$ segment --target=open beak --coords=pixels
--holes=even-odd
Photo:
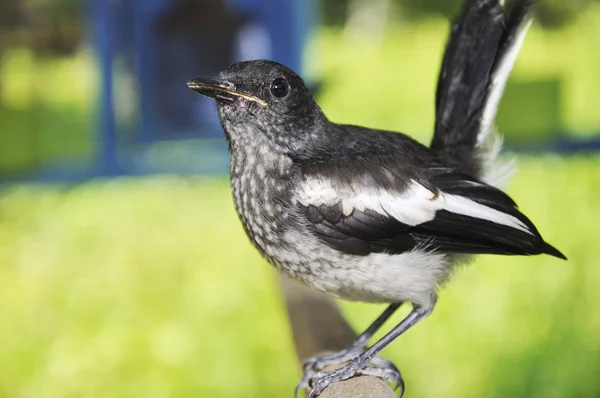
[[[234,89],[234,85],[231,83],[224,80],[211,78],[197,77],[187,82],[187,87],[201,95],[217,100],[234,101],[240,98],[259,104],[263,108],[267,108],[267,103],[259,98],[249,94]]]

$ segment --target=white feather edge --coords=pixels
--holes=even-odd
[[[492,88],[484,109],[482,119],[481,126],[478,134],[477,145],[484,145],[492,129],[492,124],[496,115],[498,106],[500,101],[509,76],[514,66],[516,59],[521,48],[527,33],[532,23],[532,19],[530,16],[521,29],[514,43],[508,52],[504,56],[497,71],[494,75],[492,81]]]
[[[355,186],[348,186],[336,189],[325,179],[317,178],[310,178],[305,181],[295,195],[295,200],[304,206],[333,206],[341,201],[343,208],[343,213],[348,216],[355,210],[363,212],[368,209],[383,215],[391,217],[407,225],[415,226],[433,220],[437,211],[443,210],[496,223],[532,234],[525,224],[515,217],[458,195],[453,195],[442,192],[436,194],[415,181],[411,181],[408,189],[401,193],[375,188],[359,188]]]
[[[477,145],[482,156],[483,163],[483,171],[481,177],[482,181],[499,188],[504,187],[515,171],[515,159],[510,159],[499,165],[496,160],[499,153],[502,147],[503,141],[502,136],[495,131],[493,124],[501,98],[510,74],[513,68],[527,33],[533,21],[531,15],[523,25],[511,49],[505,54],[497,71],[494,75],[492,82],[492,90],[485,106],[480,127],[477,138]],[[500,1],[500,5],[504,6],[504,1]]]
[[[514,157],[510,157],[503,161],[498,161],[497,157],[502,149],[503,139],[501,135],[495,133],[489,135],[486,147],[479,149],[479,155],[482,161],[482,172],[480,179],[484,182],[490,185],[501,189],[504,188],[509,180],[514,174],[516,170],[516,160]]]

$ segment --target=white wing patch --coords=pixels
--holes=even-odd
[[[390,216],[405,224],[413,226],[429,221],[433,220],[437,211],[443,208],[443,202],[432,192],[416,182],[412,182],[407,190],[400,195],[396,193],[392,193],[385,190],[369,190],[362,192],[358,195],[342,202],[344,210],[344,214],[351,213],[352,209],[356,209],[362,211],[365,209],[371,209],[381,214]]]
[[[492,222],[510,227],[528,233],[533,234],[520,220],[515,217],[484,205],[462,196],[447,194],[443,192],[434,193],[412,179],[409,188],[400,193],[373,187],[359,187],[356,183],[335,187],[325,178],[307,178],[295,195],[295,200],[304,206],[332,206],[341,202],[344,215],[348,216],[355,210],[363,212],[368,209],[383,215],[391,217],[407,225],[414,226],[433,220],[437,211],[442,210]]]
[[[477,145],[483,145],[492,131],[492,124],[495,117],[500,100],[510,73],[513,68],[515,61],[523,43],[528,30],[533,20],[529,18],[521,29],[511,48],[505,54],[500,62],[500,66],[492,78],[492,88],[486,103],[484,110],[480,128],[477,139]]]
[[[296,200],[304,206],[312,205],[317,206],[323,205],[332,206],[341,201],[344,215],[348,216],[355,210],[363,211],[369,209],[386,216],[390,216],[405,224],[414,226],[434,219],[436,211],[445,207],[442,198],[416,182],[412,180],[408,189],[401,193],[389,191],[373,187],[360,187],[355,183],[334,188],[330,182],[321,178],[308,178],[297,193]]]
[[[465,197],[454,195],[442,194],[445,199],[445,205],[444,209],[450,212],[476,218],[492,222],[514,228],[533,235],[533,233],[527,228],[528,227],[515,217],[471,200]]]

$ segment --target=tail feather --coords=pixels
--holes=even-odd
[[[531,22],[531,13],[534,0],[518,0],[512,7],[505,9],[499,0],[468,0],[458,20],[453,24],[443,60],[436,93],[436,119],[434,136],[431,144],[432,148],[446,164],[487,182],[497,176],[490,173],[491,165],[500,149],[502,140],[494,131],[493,122],[506,82]]]
[[[565,260],[567,260],[567,257],[555,247],[544,241],[543,244],[543,253],[546,254]]]

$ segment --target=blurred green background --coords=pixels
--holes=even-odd
[[[16,183],[0,189],[0,397],[290,397],[300,374],[275,273],[250,245],[236,217],[226,176],[157,176],[98,179],[76,184]],[[408,387],[407,397],[600,397],[600,222],[600,156],[594,151],[565,156],[553,153],[518,154],[518,172],[507,190],[546,238],[569,257],[568,263],[548,257],[522,258],[480,256],[472,267],[461,269],[442,292],[435,313],[383,352],[400,367]],[[334,0],[325,3],[322,25],[313,31],[305,56],[307,75],[323,81],[318,101],[332,120],[403,131],[427,143],[432,128],[434,88],[449,24],[442,9],[397,9],[384,29],[377,31],[362,23],[353,23]],[[543,23],[534,25],[522,49],[498,117],[499,128],[506,133],[509,146],[535,148],[565,136],[574,141],[597,137],[600,124],[600,4],[588,1],[571,16],[559,7],[556,12],[545,11]],[[93,156],[98,72],[92,56],[85,47],[62,55],[40,57],[31,47],[7,44],[3,49],[0,76],[0,173],[12,173],[66,159],[81,160]],[[365,328],[383,308],[375,305],[340,303],[356,330]]]

